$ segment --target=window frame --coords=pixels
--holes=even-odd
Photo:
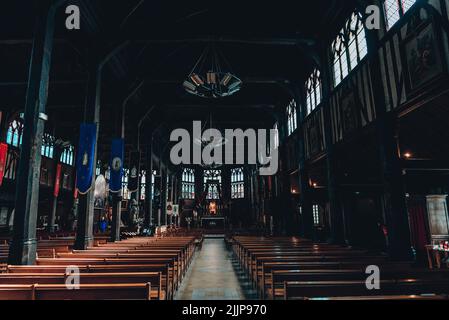
[[[216,185],[211,186],[210,185],[208,190],[206,190],[206,188],[207,180],[211,178],[209,177],[214,177],[215,179],[219,181],[219,186],[221,190],[222,186],[222,170],[216,169],[212,169],[208,170],[204,170],[203,175],[203,183],[204,187],[203,188],[205,192],[207,192],[206,196],[206,200],[219,200],[220,198],[220,190],[216,189]],[[208,177],[206,173],[216,173],[212,176]]]
[[[295,99],[292,99],[289,103],[286,109],[287,123],[287,135],[290,136],[296,131],[298,127],[297,118],[297,105]]]
[[[245,180],[244,167],[240,167],[236,168],[232,168],[230,172],[231,178],[231,199],[245,199]]]
[[[181,198],[187,200],[194,200],[195,198],[195,169],[193,168],[183,168],[181,179]]]
[[[308,78],[305,83],[306,99],[306,116],[311,114],[322,102],[322,87],[321,74],[319,70],[315,68]]]
[[[383,10],[386,30],[388,31],[394,27],[405,15],[417,2],[417,0],[383,0]],[[394,4],[395,15],[394,13],[395,19],[393,23],[389,20],[393,17],[390,13],[390,9]],[[413,3],[409,4],[410,1],[413,1]]]
[[[336,87],[343,82],[368,54],[367,40],[366,37],[366,27],[361,15],[358,11],[354,11],[346,21],[343,27],[332,42],[331,47],[333,77],[334,87]],[[352,51],[355,51],[356,57],[352,56]],[[355,48],[355,50],[350,50]]]

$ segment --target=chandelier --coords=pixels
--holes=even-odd
[[[183,86],[186,91],[191,94],[205,98],[220,98],[230,96],[241,90],[242,82],[238,77],[233,74],[229,65],[221,52],[217,51],[214,44],[210,44],[203,52],[185,81],[184,81]]]

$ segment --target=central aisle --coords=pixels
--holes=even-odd
[[[233,265],[232,252],[226,249],[225,243],[223,239],[204,239],[202,250],[198,250],[186,276],[175,298],[177,300],[243,300],[249,298],[242,286],[245,284],[243,279],[240,282]]]

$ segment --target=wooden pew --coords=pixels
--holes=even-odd
[[[144,284],[92,284],[80,285],[79,289],[69,291],[65,285],[57,285],[53,284],[49,285],[34,284],[30,285],[0,285],[0,300],[151,300],[151,283]]]
[[[272,271],[280,270],[284,271],[295,270],[300,270],[304,272],[308,271],[323,270],[329,271],[338,270],[356,270],[365,271],[367,266],[365,263],[356,261],[330,262],[303,262],[295,261],[291,262],[281,261],[279,262],[270,261],[262,263],[262,269],[258,275],[258,283],[261,297],[266,297],[266,288],[270,286],[272,281],[271,277]],[[406,272],[412,268],[410,262],[397,262],[385,261],[378,265],[385,271],[395,271]]]
[[[0,285],[8,285],[57,284],[64,284],[68,283],[68,277],[79,277],[80,283],[84,285],[91,284],[108,284],[147,283],[151,283],[154,289],[150,298],[154,299],[161,300],[166,298],[166,292],[162,290],[161,273],[159,272],[146,273],[81,273],[77,274],[55,273],[20,273],[0,274]]]
[[[192,258],[195,248],[195,237],[186,236],[159,239],[153,238],[132,238],[114,243],[98,242],[94,247],[82,251],[72,250],[68,243],[72,240],[59,237],[40,241],[48,254],[38,256],[35,266],[7,266],[8,274],[3,277],[4,281],[13,284],[22,280],[22,284],[30,284],[40,278],[48,284],[58,284],[64,279],[65,269],[70,266],[76,266],[79,270],[82,284],[110,284],[115,282],[122,283],[150,282],[159,285],[159,293],[155,298],[160,298],[162,290],[167,298],[171,299]],[[160,279],[148,279],[137,278],[139,273],[158,272]],[[60,245],[67,245],[62,252],[51,251],[50,247]],[[0,276],[0,285],[2,281]]]
[[[341,264],[364,266],[373,265],[383,265],[386,261],[384,257],[370,256],[324,256],[286,256],[282,255],[280,256],[275,255],[271,256],[266,256],[256,257],[255,261],[249,272],[250,279],[252,280],[257,289],[261,273],[263,272],[262,267],[263,263],[268,262],[290,262],[313,263],[317,264],[320,263],[332,263],[340,265]]]
[[[94,274],[103,273],[143,273],[156,272],[161,274],[161,282],[162,292],[165,292],[166,299],[170,299],[173,295],[173,279],[171,278],[168,264],[144,264],[140,265],[81,265],[77,266],[79,273],[90,273]],[[65,274],[67,271],[67,266],[63,265],[51,265],[44,266],[37,265],[33,266],[7,266],[7,272],[12,275],[17,274],[32,274],[36,275],[43,274]]]
[[[364,270],[361,269],[357,270],[277,270],[272,270],[269,298],[274,299],[284,297],[284,283],[287,282],[325,281],[347,281],[356,280],[361,281],[366,280],[367,276]],[[382,270],[381,276],[383,280],[395,280],[397,281],[406,279],[437,280],[449,280],[449,271],[445,272],[432,272],[426,269],[416,270],[411,269],[406,271],[402,270]]]
[[[353,296],[371,296],[380,295],[384,296],[393,295],[403,295],[448,294],[449,290],[449,280],[410,279],[397,281],[393,280],[380,280],[380,290],[368,290],[364,281],[319,281],[297,282],[284,282],[284,300],[298,299],[319,298]]]
[[[179,278],[176,271],[173,258],[162,258],[140,259],[133,259],[111,258],[79,258],[77,259],[57,258],[55,259],[37,259],[37,265],[44,266],[71,266],[96,265],[101,266],[126,265],[131,265],[135,264],[146,265],[161,264],[169,266],[169,272],[168,281],[171,286],[169,293],[172,294],[176,290],[179,285]],[[170,300],[172,297],[170,295]]]
[[[428,295],[400,295],[378,296],[365,296],[339,297],[317,298],[308,298],[304,300],[314,301],[315,300],[324,301],[322,300],[331,301],[377,301],[381,300],[400,301],[418,301],[441,300],[449,300],[449,295],[440,295],[430,294]]]

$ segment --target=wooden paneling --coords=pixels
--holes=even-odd
[[[382,41],[382,44],[378,51],[381,66],[383,88],[385,95],[385,107],[387,111],[392,111],[399,108],[408,103],[414,97],[426,93],[426,85],[435,79],[447,73],[447,63],[449,56],[449,51],[447,41],[447,24],[444,23],[445,19],[441,14],[440,0],[435,0],[431,6],[422,3],[409,12],[401,21],[394,26]],[[432,47],[426,66],[420,66],[424,59],[418,56],[414,62],[412,57],[418,50],[412,50],[416,48],[417,38],[421,41],[420,46],[427,45],[422,39],[431,34],[432,34],[434,39],[429,47]],[[413,73],[423,78],[418,82],[413,81]]]
[[[332,142],[337,143],[341,141],[348,135],[360,128],[365,126],[375,120],[376,116],[369,66],[367,63],[364,63],[347,78],[332,94],[329,101],[332,129]]]
[[[304,139],[305,143],[305,149],[306,159],[309,159],[317,155],[325,150],[324,127],[324,113],[323,108],[319,108],[321,109],[316,110],[310,115],[306,119],[303,126]]]

